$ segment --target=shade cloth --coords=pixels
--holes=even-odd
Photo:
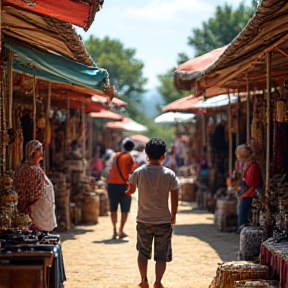
[[[18,57],[14,57],[13,69],[17,71],[27,73],[31,75],[35,75],[40,78],[54,82],[66,83],[78,85],[97,90],[102,90],[109,85],[108,76],[108,72],[104,69],[97,67],[90,67],[72,60],[66,58],[56,53],[45,53],[38,50],[33,50],[19,44],[6,42],[5,46],[17,53]]]

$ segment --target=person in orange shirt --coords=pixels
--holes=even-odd
[[[135,145],[133,141],[129,139],[124,139],[122,144],[123,150],[122,152],[117,152],[114,156],[112,168],[109,173],[109,176],[107,181],[108,185],[107,189],[109,198],[111,219],[113,226],[113,234],[112,239],[116,239],[118,235],[119,239],[129,236],[123,231],[125,223],[126,223],[131,204],[131,196],[126,195],[125,192],[128,188],[128,179],[130,174],[134,168],[134,160],[129,152],[132,151]],[[120,205],[121,213],[121,217],[119,230],[117,234],[117,214],[119,203]]]

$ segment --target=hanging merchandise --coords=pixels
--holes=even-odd
[[[285,115],[286,111],[285,102],[283,101],[277,101],[276,104],[276,121],[279,122],[285,122]]]

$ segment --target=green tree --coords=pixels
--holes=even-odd
[[[233,11],[232,6],[226,3],[223,7],[217,6],[215,16],[202,23],[202,28],[196,28],[192,30],[193,36],[188,36],[188,44],[194,48],[195,52],[195,57],[211,51],[212,50],[228,44],[238,35],[245,26],[252,15],[258,4],[258,0],[252,0],[252,7],[246,6],[241,1],[237,10]],[[161,84],[158,88],[159,93],[161,94],[164,106],[177,99],[187,95],[187,92],[180,91],[175,88],[173,82],[173,72],[176,68],[173,68],[163,74],[157,76]],[[184,53],[178,53],[177,66],[185,62],[193,57],[188,57],[188,55]]]
[[[184,92],[176,89],[173,82],[173,72],[176,68],[172,68],[164,74],[158,76],[159,82],[160,80],[161,85],[157,87],[157,89],[161,95],[163,101],[164,106],[174,101],[187,95],[187,92]],[[161,110],[161,107],[158,107],[158,110]]]
[[[255,7],[250,7],[245,5],[244,2],[240,2],[238,9],[233,12],[232,5],[225,4],[224,7],[217,6],[216,9],[215,17],[208,19],[208,21],[202,23],[202,28],[196,28],[192,29],[193,36],[188,38],[188,45],[192,46],[195,50],[195,56],[201,55],[228,44],[238,35],[245,26],[250,18],[253,14]],[[255,6],[255,1],[251,4]]]
[[[144,86],[147,82],[147,80],[143,75],[143,70],[144,64],[140,59],[135,58],[136,50],[131,48],[124,48],[123,44],[118,40],[111,39],[108,37],[101,39],[91,35],[88,40],[85,41],[85,45],[92,58],[96,61],[98,66],[104,68],[108,71],[111,85],[115,85],[116,94],[124,101],[128,103],[127,108],[127,115],[137,121],[144,117],[143,113],[137,109],[137,104],[141,98],[141,94],[145,91]]]

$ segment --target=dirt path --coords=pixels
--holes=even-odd
[[[78,226],[65,233],[61,233],[66,274],[68,279],[65,283],[65,288],[92,288],[96,287],[115,288],[129,288],[136,287],[140,279],[136,260],[137,256],[135,222],[137,201],[134,196],[132,206],[125,232],[131,236],[122,240],[111,240],[112,232],[112,227],[109,216],[100,216],[98,225],[84,226]],[[215,275],[219,263],[235,260],[239,244],[239,235],[232,233],[225,233],[219,232],[213,223],[214,215],[204,210],[198,210],[189,205],[180,204],[177,219],[177,224],[174,228],[173,243],[173,261],[167,265],[167,269],[163,279],[164,288],[207,288]],[[148,275],[150,287],[153,287],[154,275],[154,260],[149,260]]]

